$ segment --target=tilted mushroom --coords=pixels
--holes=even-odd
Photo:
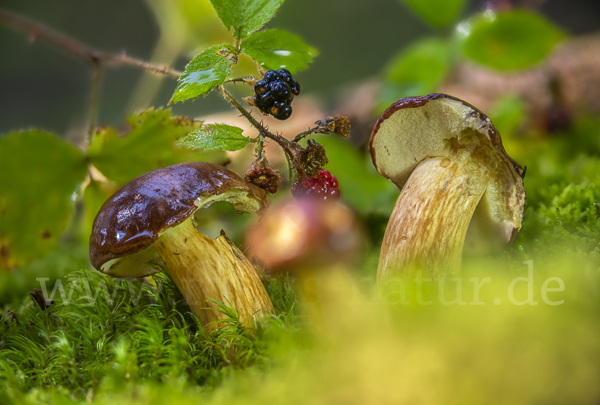
[[[485,254],[500,250],[514,239],[521,227],[525,201],[525,192],[523,183],[524,169],[507,155],[502,145],[501,137],[487,116],[466,102],[444,94],[431,94],[426,96],[405,98],[394,103],[383,113],[374,126],[370,141],[370,149],[373,162],[379,173],[391,180],[401,191],[387,226],[380,254],[378,273],[379,280],[404,271],[421,271],[439,274],[457,271],[460,267],[463,253],[467,255]]]
[[[257,212],[266,206],[265,193],[262,189],[247,183],[236,174],[220,166],[203,162],[188,162],[161,168],[144,174],[134,179],[115,192],[104,204],[96,216],[90,241],[90,257],[92,265],[103,273],[116,277],[135,278],[147,276],[158,272],[157,264],[162,262],[189,305],[192,311],[204,326],[223,317],[211,299],[230,305],[238,311],[241,321],[273,312],[272,304],[255,270],[243,254],[223,233],[214,240],[197,231],[194,222],[194,212],[217,201],[228,201],[237,212]]]

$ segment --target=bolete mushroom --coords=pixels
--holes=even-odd
[[[378,280],[406,271],[423,271],[441,275],[459,270],[463,255],[480,255],[500,250],[514,239],[521,227],[525,201],[525,192],[523,183],[524,169],[506,154],[502,144],[500,135],[488,117],[471,105],[457,98],[443,94],[431,94],[426,96],[404,98],[391,105],[376,122],[370,140],[370,150],[373,162],[379,173],[393,182],[401,191],[388,223],[381,248],[378,270]]]
[[[214,240],[196,230],[194,212],[217,201],[228,201],[237,212],[257,212],[266,206],[265,191],[246,182],[236,174],[220,166],[204,162],[188,162],[153,170],[134,179],[115,192],[104,204],[96,216],[90,241],[90,257],[92,265],[101,272],[115,277],[136,278],[152,275],[160,270],[157,264],[162,263],[187,302],[191,310],[204,326],[224,317],[213,300],[229,305],[238,311],[242,321],[272,313],[272,304],[256,271],[244,255],[227,237],[224,232]]]

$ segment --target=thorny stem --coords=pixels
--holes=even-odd
[[[245,109],[234,97],[233,95],[222,86],[217,86],[216,89],[218,91],[222,94],[226,101],[233,105],[259,132],[261,134],[265,136],[270,137],[283,146],[280,140],[276,139],[274,135],[269,133],[267,129],[252,116],[250,112]],[[282,138],[284,142],[290,142],[281,137],[277,136],[277,138]]]
[[[317,133],[317,130],[316,132],[317,127],[316,127],[300,133],[298,134],[297,134],[293,141],[296,142],[300,141],[302,139],[305,137],[315,133]]]
[[[2,24],[30,34],[31,40],[42,39],[51,44],[58,47],[71,54],[87,61],[93,64],[113,63],[134,66],[147,70],[177,78],[182,74],[182,72],[163,66],[158,66],[127,56],[125,52],[119,54],[115,54],[98,51],[76,40],[19,15],[0,9],[0,23]]]
[[[258,160],[260,160],[264,158],[264,136],[261,134],[259,134],[257,144],[255,150],[256,156]]]
[[[310,135],[315,134],[330,134],[333,132],[330,130],[326,129],[319,126],[318,126],[305,131],[304,131],[296,135],[296,136],[293,140],[293,142],[298,142],[304,138]]]
[[[259,132],[259,137],[272,139],[274,141],[283,149],[290,171],[290,181],[292,181],[295,173],[295,166],[293,160],[294,150],[299,148],[298,144],[290,141],[282,136],[269,132],[265,126],[254,118],[249,111],[246,110],[233,96],[233,95],[222,86],[217,86],[216,90],[220,92],[226,100],[236,108]],[[259,140],[259,143],[265,141]]]
[[[292,142],[298,142],[304,138],[310,135],[315,134],[330,134],[335,133],[336,124],[335,122],[336,118],[342,119],[347,117],[328,117],[324,120],[320,120],[316,122],[317,126],[306,131],[300,133],[296,135]],[[340,133],[341,136],[345,136],[343,135]],[[333,126],[330,125],[333,124]]]
[[[250,86],[250,87],[254,87],[252,83],[256,81],[256,79],[252,76],[245,76],[243,77],[234,78],[228,79],[224,82],[227,83],[237,83],[239,82],[244,83]]]

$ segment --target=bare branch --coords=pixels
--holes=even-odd
[[[182,72],[163,66],[158,66],[127,56],[125,52],[118,54],[114,54],[95,50],[88,46],[68,36],[44,26],[39,23],[5,10],[0,10],[0,24],[28,33],[32,40],[41,39],[65,51],[70,54],[85,60],[94,65],[106,63],[111,63],[134,66],[157,73],[179,78]]]

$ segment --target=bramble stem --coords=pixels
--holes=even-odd
[[[112,63],[134,66],[157,73],[179,78],[182,72],[166,67],[161,67],[127,56],[124,52],[120,54],[115,54],[98,51],[68,36],[46,27],[41,24],[11,12],[0,9],[0,24],[25,32],[30,34],[32,40],[41,39],[65,51],[70,54],[85,60],[93,64]]]
[[[336,133],[336,126],[341,126],[338,130],[339,135],[343,137],[347,137],[349,130],[349,123],[344,124],[343,121],[346,120],[347,122],[347,117],[328,117],[324,120],[320,120],[316,122],[317,126],[301,133],[297,134],[293,141],[294,142],[298,142],[304,138],[310,135],[315,134],[329,134]],[[346,124],[348,127],[346,130],[342,129]],[[338,123],[337,121],[341,121]]]
[[[296,142],[298,142],[307,136],[311,135],[315,133],[319,133],[317,130],[318,127],[314,128],[312,128],[306,131],[300,132],[302,133],[297,134],[293,141]]]
[[[262,159],[265,157],[264,146],[264,136],[261,134],[259,134],[257,144],[255,150],[256,156],[258,160]]]
[[[250,123],[254,127],[258,130],[260,136],[271,139],[277,143],[283,150],[289,167],[290,175],[290,180],[292,182],[295,171],[295,166],[293,161],[294,149],[301,148],[298,144],[287,139],[279,135],[269,132],[265,126],[254,118],[249,111],[248,111],[235,99],[233,95],[222,86],[219,86],[215,89],[220,92],[226,100],[236,108]]]
[[[240,82],[246,84],[250,87],[253,88],[253,86],[252,82],[257,80],[252,76],[246,76],[242,77],[228,79],[224,82],[227,83],[236,83]]]
[[[255,127],[259,132],[261,134],[268,137],[273,137],[272,139],[281,144],[278,140],[274,138],[276,136],[269,133],[267,129],[252,116],[250,112],[245,109],[234,97],[231,93],[221,86],[217,86],[216,89],[218,91],[222,94],[226,101],[227,101],[231,104],[249,121],[251,125]]]

